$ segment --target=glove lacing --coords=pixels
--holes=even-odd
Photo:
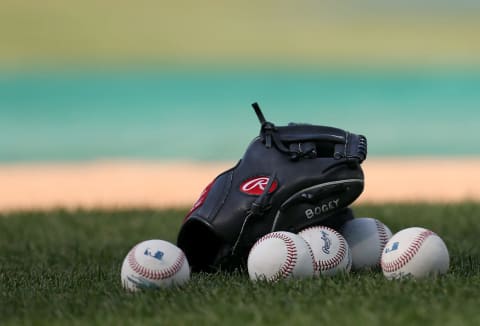
[[[260,196],[252,203],[250,208],[248,211],[234,245],[233,245],[231,254],[234,255],[242,237],[245,227],[248,221],[251,217],[256,215],[261,216],[268,210],[269,210],[271,206],[268,200],[270,195],[270,189],[272,185],[276,178],[276,172],[273,172],[272,176],[270,177],[266,187]]]

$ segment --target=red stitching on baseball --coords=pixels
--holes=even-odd
[[[331,232],[337,237],[340,242],[338,251],[335,256],[329,259],[325,260],[321,260],[315,261],[316,266],[315,270],[324,271],[328,270],[337,266],[341,263],[345,256],[347,249],[347,245],[342,235],[335,230],[328,228],[320,226],[314,226],[306,229],[304,231],[317,228],[326,230]]]
[[[313,270],[316,271],[317,269],[317,263],[314,256],[313,251],[308,243],[307,244],[311,258]]]
[[[418,252],[425,240],[430,236],[436,234],[429,230],[425,230],[420,233],[412,242],[410,246],[401,256],[394,260],[390,262],[381,262],[382,269],[386,272],[394,272],[405,266]]]
[[[162,270],[155,270],[149,269],[139,263],[136,259],[135,254],[135,249],[138,247],[136,246],[128,253],[128,261],[129,265],[132,269],[134,271],[140,275],[151,280],[156,280],[167,279],[175,275],[182,267],[186,259],[186,258],[183,252],[179,255],[173,264],[169,267]]]
[[[279,239],[285,242],[287,253],[287,257],[285,261],[280,268],[279,271],[269,278],[268,281],[277,281],[283,277],[287,277],[290,276],[296,264],[297,260],[297,252],[294,241],[286,235],[277,232],[273,232],[266,235],[260,239],[256,242],[252,249],[254,248],[264,241],[268,239]]]
[[[389,240],[389,238],[384,226],[381,222],[375,219],[374,219],[379,237],[380,247],[379,257],[379,261],[377,262],[376,266],[379,266],[381,262],[380,261],[383,250],[385,246]]]

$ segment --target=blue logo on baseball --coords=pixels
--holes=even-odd
[[[385,253],[387,253],[397,250],[399,246],[399,242],[394,242],[391,247],[392,248],[385,248]]]
[[[328,235],[325,231],[321,231],[322,235],[321,238],[324,242],[324,245],[322,247],[322,251],[326,254],[330,254],[331,241]]]
[[[158,250],[153,254],[152,255],[152,250],[151,252],[150,248],[147,248],[144,253],[145,256],[149,256],[153,258],[158,260],[162,260],[164,253],[162,251]]]

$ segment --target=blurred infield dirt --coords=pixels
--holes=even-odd
[[[175,162],[100,161],[96,162],[72,163],[0,164],[0,211],[64,208],[68,209],[87,208],[142,208],[191,207],[205,186],[220,173],[233,166],[234,162],[211,163],[185,162]],[[480,158],[371,158],[363,164],[365,175],[365,190],[356,203],[373,202],[456,202],[468,200],[476,201],[480,200]]]

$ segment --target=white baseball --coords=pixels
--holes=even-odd
[[[129,290],[134,291],[146,288],[163,288],[175,285],[180,285],[189,280],[190,274],[190,270],[188,262],[182,250],[169,242],[161,240],[148,240],[138,244],[132,248],[125,258],[121,270],[121,279],[123,287]]]
[[[342,226],[341,233],[345,238],[350,247],[352,258],[352,270],[358,270],[366,268],[378,268],[380,265],[380,261],[383,249],[388,241],[391,237],[392,233],[388,227],[377,219],[363,217],[365,218],[356,218],[347,222]]]
[[[417,278],[446,273],[449,267],[449,255],[447,247],[441,238],[433,232],[427,229],[419,227],[411,227],[400,231],[391,238],[383,251],[381,262],[382,269],[384,274],[388,279],[399,278],[410,276]]]
[[[286,278],[297,278],[310,277],[314,276],[315,263],[312,251],[306,241],[300,236],[291,232],[280,231],[270,233],[264,236],[257,241],[252,248],[249,254],[247,264],[249,276],[253,280],[277,281]]]
[[[352,261],[349,247],[344,237],[336,231],[330,228],[323,226],[314,226],[303,230],[298,234],[301,236],[307,241],[313,253],[316,264],[315,274],[318,275],[332,276],[338,273],[348,273],[350,270]]]

